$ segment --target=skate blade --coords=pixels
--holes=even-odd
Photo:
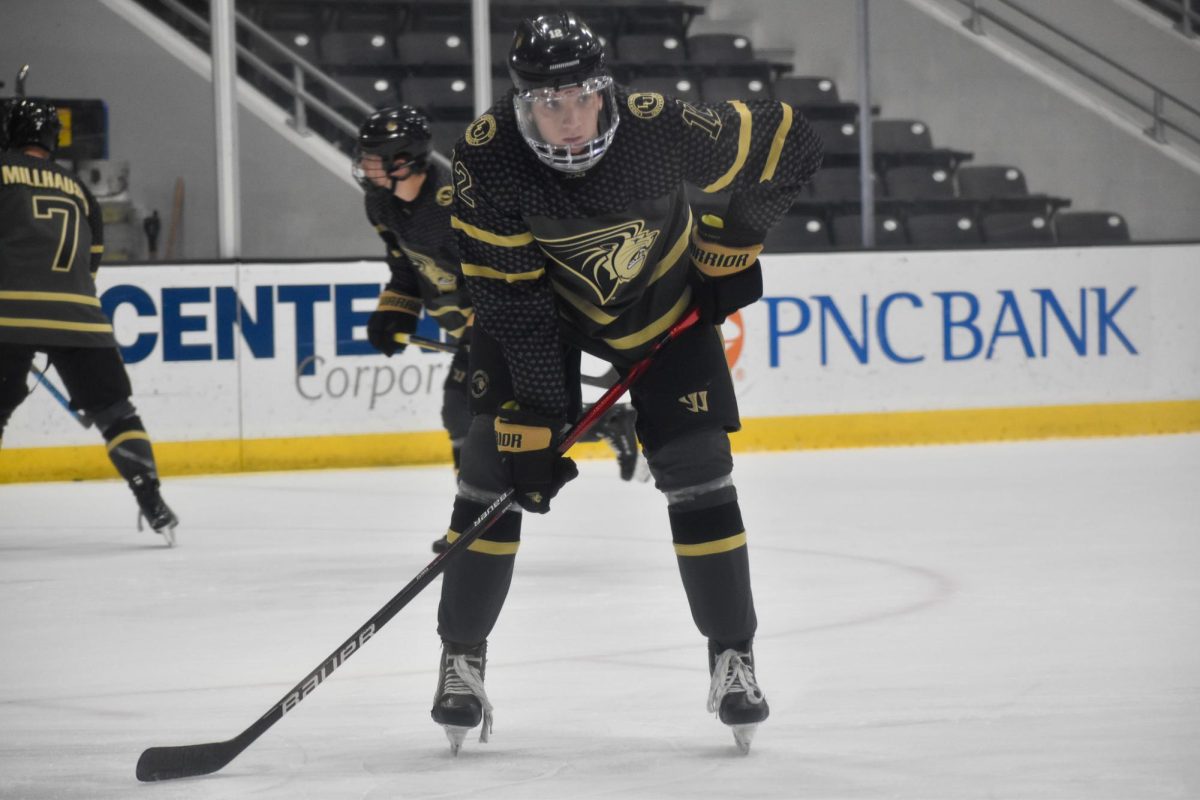
[[[740,752],[744,755],[749,753],[751,744],[758,726],[757,722],[751,724],[730,726],[737,746]]]
[[[457,756],[465,739],[467,732],[472,729],[464,726],[443,725],[447,738],[449,742],[452,756]]]
[[[164,538],[168,547],[172,548],[176,546],[176,536],[175,532],[176,524],[170,524],[160,531],[159,532]]]

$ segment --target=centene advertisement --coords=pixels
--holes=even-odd
[[[1200,400],[1200,245],[1162,245],[1142,247],[933,252],[838,253],[764,257],[765,296],[724,325],[727,348],[744,418],[1141,402]],[[441,391],[450,356],[411,349],[388,360],[366,343],[365,325],[388,270],[382,262],[104,268],[100,278],[101,302],[112,316],[135,389],[134,399],[155,441],[231,440],[439,430]],[[47,393],[36,386],[5,432],[5,449],[97,443],[96,432],[81,430]],[[425,320],[419,334],[436,339],[437,327]]]

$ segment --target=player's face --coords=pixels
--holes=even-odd
[[[364,176],[373,184],[381,188],[389,188],[393,179],[400,183],[415,177],[408,160],[403,156],[399,156],[389,165],[385,165],[382,157],[376,154],[364,154],[360,161],[360,167]]]
[[[571,87],[552,92],[547,92],[533,99],[531,106],[532,117],[545,143],[560,147],[581,147],[598,136],[599,116],[603,103],[600,92],[586,90],[580,87]]]

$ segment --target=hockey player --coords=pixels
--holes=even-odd
[[[87,187],[52,159],[61,126],[55,106],[41,99],[19,98],[9,102],[2,134],[7,149],[0,155],[0,437],[11,415],[29,393],[25,384],[36,352],[45,352],[65,384],[73,408],[95,423],[106,441],[109,458],[134,493],[142,517],[173,546],[178,519],[163,500],[150,438],[131,400],[131,384],[114,337],[111,322],[101,309],[94,281],[103,250],[102,213]]]
[[[450,438],[454,467],[459,470],[461,448],[471,419],[467,399],[467,357],[472,311],[463,281],[455,236],[449,222],[453,192],[447,173],[430,159],[431,143],[430,120],[423,112],[406,104],[375,111],[360,125],[352,167],[354,176],[365,191],[366,216],[384,242],[391,278],[384,288],[367,325],[368,340],[379,351],[389,357],[404,350],[407,344],[396,341],[396,334],[414,334],[422,308],[440,324],[450,341],[464,344],[454,356],[443,387],[442,422]],[[615,407],[597,427],[597,437],[606,440],[618,455],[622,479],[631,480],[637,460],[637,446],[633,431],[631,407]],[[444,536],[433,543],[434,552],[442,552],[449,544]]]
[[[579,410],[578,373],[581,349],[627,371],[691,306],[700,308],[702,322],[666,348],[630,390],[640,437],[657,487],[663,492],[680,573],[695,623],[708,642],[709,708],[729,727],[743,753],[769,707],[756,679],[752,642],[756,627],[744,528],[731,475],[730,433],[741,425],[717,323],[763,294],[758,254],[765,235],[819,166],[821,145],[804,118],[787,104],[761,101],[698,105],[614,86],[600,41],[576,15],[565,11],[521,22],[507,58],[515,90],[474,121],[454,150],[455,218],[464,275],[475,302],[476,322],[470,362],[473,413],[449,533],[451,541],[509,486],[525,512],[546,513],[555,494],[578,473],[572,461],[555,452],[564,427]],[[483,724],[482,741],[490,729],[492,707],[484,689],[487,640],[507,595],[520,536],[521,510],[510,510],[446,569],[437,622],[444,649],[432,713],[457,752],[468,729]],[[724,218],[694,219],[686,200],[685,181],[710,191],[733,190]]]
[[[451,186],[445,170],[430,161],[431,135],[428,117],[411,106],[403,105],[375,111],[359,127],[352,170],[365,193],[366,216],[384,242],[391,278],[382,291],[367,326],[368,341],[387,357],[404,351],[406,343],[396,341],[396,334],[414,334],[423,307],[446,332],[449,341],[464,343],[454,356],[443,387],[442,420],[450,439],[454,468],[459,469],[461,448],[470,422],[466,389],[468,340],[473,313],[462,277],[456,244],[450,224]],[[434,552],[440,552],[448,546],[444,536],[433,543]]]

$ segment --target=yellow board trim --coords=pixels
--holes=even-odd
[[[528,245],[534,243],[534,237],[531,231],[519,234],[503,235],[484,230],[461,220],[455,216],[451,216],[451,227],[462,231],[468,236],[479,241],[496,246],[513,248]]]
[[[770,181],[773,177],[779,161],[786,138],[792,124],[793,113],[791,106],[786,103],[781,103],[783,117],[777,129],[762,173],[760,177],[760,183]]]
[[[528,280],[537,280],[545,274],[545,268],[539,268],[533,271],[518,273],[506,273],[491,267],[472,264],[464,262],[462,266],[463,274],[470,277],[478,277],[501,280],[510,283]]]
[[[519,542],[497,542],[481,539],[476,539],[466,548],[470,551],[496,556],[515,555],[519,548]],[[453,544],[462,534],[452,531],[447,531],[446,536],[448,542]]]
[[[119,435],[109,442],[106,449],[110,452],[124,442],[133,439],[137,439],[150,441],[150,437],[146,432],[142,431],[130,430]]]
[[[83,332],[92,332],[113,333],[112,324],[100,323],[86,323],[64,322],[36,319],[0,317],[0,327],[31,328],[53,330],[65,330]]]
[[[100,307],[101,303],[97,297],[72,293],[33,291],[0,291],[0,300],[21,300],[32,301],[65,302]]]
[[[742,532],[735,535],[712,541],[696,544],[674,544],[676,555],[688,557],[703,556],[727,552],[746,546],[746,533]]]
[[[1128,403],[759,418],[743,419],[743,429],[730,437],[736,452],[968,443],[976,442],[1200,433],[1200,399],[1190,400]],[[156,459],[163,476],[296,469],[369,467],[450,463],[450,450],[444,430],[393,434],[155,443]],[[118,477],[102,446],[0,449],[0,483],[86,479],[109,479]],[[612,451],[602,443],[580,443],[571,449],[572,458],[612,459]]]
[[[742,101],[729,101],[730,104],[739,115],[741,122],[739,128],[738,148],[734,162],[728,171],[715,182],[703,188],[703,192],[710,193],[720,191],[730,184],[743,167],[748,156],[752,129],[752,118],[748,108]]]

